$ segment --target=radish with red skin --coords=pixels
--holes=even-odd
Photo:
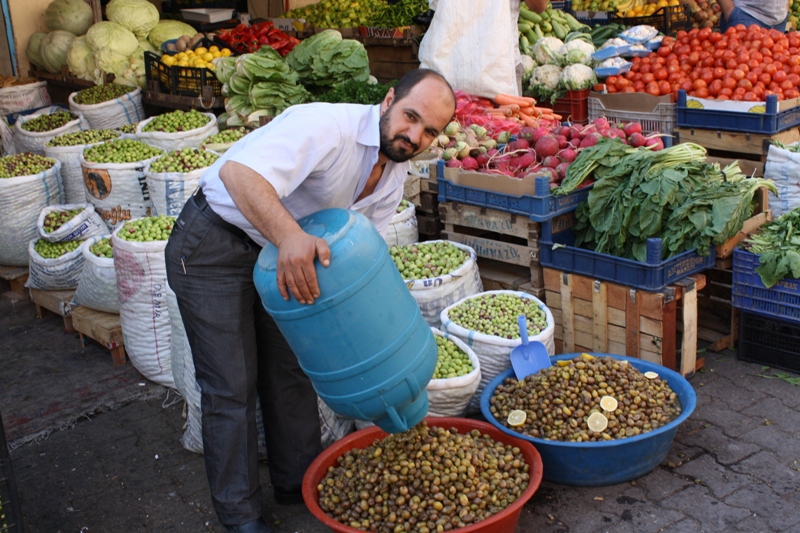
[[[551,184],[555,183],[559,183],[560,179],[559,180],[558,172],[553,168],[542,168],[540,173],[544,175],[548,175],[549,180]]]
[[[548,168],[555,169],[562,162],[555,156],[546,156],[542,162],[542,166]]]
[[[545,158],[549,156],[555,156],[560,149],[559,142],[554,136],[545,136],[537,141],[534,148],[537,155],[542,158]]]
[[[496,154],[500,152],[496,148],[490,149],[489,149],[486,154],[490,157],[492,157],[496,155]]]
[[[534,128],[532,128],[528,126],[521,128],[519,135],[517,136],[521,139],[528,140],[526,141],[531,141],[535,132]]]
[[[560,160],[564,162],[569,163],[573,162],[577,156],[577,152],[571,147],[567,147],[559,152],[557,156]]]
[[[660,150],[664,149],[664,143],[660,137],[648,137],[646,141],[644,146],[648,148],[652,148],[655,150]]]
[[[515,169],[515,170],[520,168],[519,161],[520,161],[520,157],[515,156],[510,159],[510,160],[508,164],[509,169]]]
[[[569,141],[567,137],[560,135],[556,135],[556,139],[559,145],[559,150],[565,148],[569,145]]]
[[[519,139],[519,140],[508,143],[508,150],[513,151],[522,150],[526,150],[530,148],[530,145],[528,141],[524,139]]]
[[[627,136],[625,132],[621,129],[617,128],[611,128],[607,136],[608,138],[625,139]]]
[[[490,158],[487,151],[487,153],[483,153],[478,155],[475,159],[479,166],[483,168],[487,167],[489,162]]]
[[[453,158],[446,162],[445,166],[449,168],[462,168],[462,165],[463,166],[461,161],[455,158]]]
[[[553,129],[548,127],[543,126],[539,126],[539,127],[535,129],[531,137],[530,141],[535,144],[542,138],[550,135]]]
[[[569,167],[569,163],[560,163],[555,169],[559,176],[560,180],[564,179],[566,175],[568,167]]]
[[[630,136],[634,133],[641,133],[643,132],[641,124],[637,122],[630,122],[624,125],[623,130],[626,136]]]
[[[628,140],[631,146],[637,148],[645,146],[646,142],[647,142],[647,138],[640,133],[634,133],[629,136]]]
[[[523,169],[527,169],[536,162],[536,157],[532,150],[524,154],[519,158],[518,162],[519,168]]]
[[[599,141],[599,140],[603,138],[598,132],[593,132],[584,138],[581,143],[580,148],[585,148],[595,146]]]
[[[568,137],[573,138],[578,137],[582,137],[583,127],[582,125],[576,123],[569,127],[569,133]]]
[[[568,126],[561,126],[555,130],[556,135],[560,135],[565,137],[569,137],[570,135],[570,127]]]
[[[596,126],[598,128],[606,128],[610,127],[609,121],[604,117],[598,117],[592,121],[592,124]]]
[[[461,159],[462,168],[465,170],[477,170],[479,167],[478,163],[475,158],[468,156]]]

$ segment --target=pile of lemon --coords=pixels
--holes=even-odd
[[[682,5],[680,0],[659,0],[655,1],[639,0],[628,0],[617,5],[618,15],[628,18],[633,17],[649,16],[654,14],[658,10],[665,7],[673,7]]]
[[[217,46],[213,45],[208,48],[202,46],[192,50],[187,50],[174,55],[164,54],[160,57],[161,62],[168,66],[206,68],[213,71],[215,68],[214,59],[222,57],[227,57],[231,55],[231,50],[224,48],[221,51]]]

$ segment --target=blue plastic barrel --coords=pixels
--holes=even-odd
[[[386,432],[395,433],[405,431],[422,421],[428,410],[426,386],[432,377],[437,359],[437,346],[431,330],[391,258],[386,243],[368,219],[359,213],[340,209],[327,209],[300,219],[298,223],[307,233],[326,240],[331,250],[331,261],[327,269],[316,261],[316,269],[321,295],[312,305],[300,305],[293,296],[286,302],[277,289],[277,248],[269,243],[264,247],[254,270],[254,280],[265,308],[275,320],[318,394],[334,411],[343,416],[372,421]]]

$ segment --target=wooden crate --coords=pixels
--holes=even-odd
[[[479,271],[484,291],[497,290],[508,290],[521,291],[536,297],[545,302],[545,288],[534,288],[531,284],[529,268],[516,265],[509,264],[489,259],[479,258],[478,263]]]
[[[83,306],[79,306],[72,309],[72,321],[74,328],[79,334],[81,342],[85,347],[87,337],[99,343],[108,348],[114,365],[123,365],[126,361],[126,357],[119,314],[106,313]]]
[[[384,84],[400,78],[405,74],[417,68],[421,65],[417,55],[418,47],[415,41],[407,39],[390,39],[365,37],[361,39],[368,54],[370,71],[372,75],[376,77],[379,82]]]
[[[30,292],[23,286],[27,280],[29,275],[28,267],[0,266],[0,280],[2,280],[3,292],[3,297],[9,300],[13,303],[28,299]]]
[[[71,302],[75,293],[75,289],[67,290],[50,290],[30,289],[31,299],[35,305],[37,318],[42,318],[44,315],[43,310],[48,310],[62,317],[64,324],[64,328],[67,333],[75,333],[71,317],[72,306]]]
[[[704,362],[697,362],[697,291],[705,285],[705,278],[701,273],[657,292],[648,292],[575,274],[544,268],[546,303],[553,314],[556,325],[555,334],[557,353],[594,352],[618,354],[650,361],[678,371],[685,376],[693,373]],[[681,357],[678,362],[678,320],[684,324],[680,348]],[[682,312],[679,317],[677,302],[682,299]]]
[[[403,198],[414,204],[416,207],[420,202],[420,176],[411,173],[408,173],[406,180],[404,184]]]
[[[729,349],[734,349],[739,334],[739,311],[731,305],[732,279],[732,268],[716,268],[705,271],[706,281],[706,286],[698,292],[698,339],[709,343],[705,348],[710,351],[719,352]]]
[[[674,130],[674,144],[682,142],[693,142],[707,149],[710,156],[743,160],[751,160],[764,163],[771,141],[777,141],[788,144],[800,141],[800,128],[793,128],[770,135],[766,134],[746,133],[679,127]]]

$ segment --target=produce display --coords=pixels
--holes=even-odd
[[[520,49],[521,53],[533,56],[531,49],[542,37],[553,37],[560,40],[564,39],[572,32],[590,31],[589,27],[581,23],[568,13],[554,9],[550,5],[543,13],[538,14],[530,10],[523,2],[521,6],[518,27],[520,34]]]
[[[76,240],[58,243],[53,243],[43,239],[38,239],[34,244],[34,249],[42,258],[49,259],[56,259],[79,248],[84,241],[82,240]]]
[[[516,339],[520,338],[518,319],[519,315],[525,315],[527,319],[527,329],[529,337],[537,335],[547,327],[546,315],[535,300],[514,294],[486,294],[468,299],[448,311],[448,319],[466,329],[493,336],[510,339]]]
[[[225,48],[221,50],[217,46],[213,45],[207,48],[201,46],[194,49],[188,49],[173,55],[166,53],[161,56],[160,61],[168,66],[204,68],[214,71],[216,67],[214,60],[223,57],[230,57],[231,53],[229,49]]]
[[[462,350],[451,340],[439,335],[434,335],[437,344],[438,354],[437,361],[433,376],[433,379],[444,379],[453,378],[469,374],[474,368],[468,354]]]
[[[385,85],[378,83],[361,82],[350,79],[315,97],[314,100],[319,102],[340,103],[353,103],[371,105],[375,105],[382,102],[389,90],[394,84],[389,84]]]
[[[138,123],[133,123],[135,124],[126,124],[119,127],[115,130],[118,131],[124,134],[135,134],[137,129]]]
[[[402,246],[391,246],[390,251],[391,257],[404,280],[426,279],[450,273],[462,266],[469,256],[466,252],[447,241],[438,241],[430,243],[418,243]]]
[[[657,376],[649,377],[627,362],[607,357],[594,357],[585,354],[544,369],[519,381],[513,378],[506,379],[495,391],[490,400],[490,411],[499,422],[513,431],[535,438],[571,442],[594,442],[625,438],[649,432],[665,425],[679,416],[682,408],[676,393],[670,388],[668,383]]]
[[[363,449],[353,449],[345,453],[317,485],[320,508],[333,519],[358,529],[370,531],[448,531],[478,523],[501,511],[513,503],[527,488],[530,477],[528,473],[529,467],[519,449],[496,441],[476,430],[464,434],[438,427],[430,427],[424,422],[406,432],[391,435]],[[418,490],[423,483],[431,484],[431,491]]]
[[[113,246],[112,242],[109,238],[105,238],[92,245],[89,250],[92,254],[98,257],[113,258]]]
[[[163,49],[169,52],[178,52],[194,50],[205,37],[204,33],[196,33],[192,36],[188,35],[182,35],[173,42],[168,42],[163,45]]]
[[[597,80],[594,71],[590,66],[593,62],[592,55],[596,50],[590,33],[571,32],[564,41],[556,37],[541,37],[531,49],[532,57],[539,66],[531,71],[529,81],[524,87],[524,92],[540,100],[548,100],[553,103],[560,97],[570,90],[580,90],[589,88],[596,84]]]
[[[177,217],[158,215],[125,222],[123,228],[118,231],[117,236],[123,240],[140,242],[163,241],[168,240],[172,230],[173,225]]]
[[[19,154],[0,157],[0,178],[9,178],[33,175],[46,171],[53,167],[57,162],[53,159],[44,157],[36,154],[28,153],[23,153]]]
[[[407,200],[403,199],[400,203],[396,209],[396,213],[400,213],[406,210],[411,205]]]
[[[755,269],[765,287],[770,288],[783,278],[800,278],[800,239],[796,234],[796,229],[800,223],[800,207],[784,214],[773,221],[761,227],[759,232],[744,241],[743,247],[753,253],[759,255],[759,266]]]
[[[42,133],[57,129],[78,118],[78,116],[68,111],[62,111],[50,114],[43,114],[30,120],[26,121],[21,124],[22,129],[26,131]]]
[[[122,164],[143,161],[157,156],[163,153],[163,150],[148,145],[139,141],[128,139],[118,139],[85,149],[83,155],[85,160],[89,162]]]
[[[693,27],[704,28],[706,27],[711,28],[717,27],[719,23],[721,15],[721,7],[716,0],[694,0],[689,2]]]
[[[168,152],[158,159],[152,162],[149,168],[150,172],[154,172],[158,173],[169,172],[186,173],[194,170],[211,166],[218,158],[219,156],[209,151],[192,148],[183,148]]]
[[[359,2],[353,2],[349,0],[320,0],[322,1],[288,11],[283,16],[288,18],[303,19],[308,23],[318,28],[346,28],[360,26],[369,26],[387,28],[397,28],[413,24],[413,17],[426,12],[429,8],[427,0],[402,0],[392,3],[381,0],[363,0]]]
[[[74,99],[75,103],[82,105],[94,105],[116,99],[134,90],[134,87],[112,83],[113,84],[102,85],[96,86],[81,90],[75,94]]]
[[[162,132],[173,133],[189,131],[203,127],[212,119],[209,116],[194,109],[187,111],[177,110],[162,114],[155,117],[146,124],[141,130],[145,132]]]
[[[368,56],[363,44],[353,39],[343,39],[341,33],[335,30],[326,30],[304,40],[291,51],[286,57],[286,64],[297,72],[299,79],[304,85],[322,87],[332,86],[352,79],[359,82],[366,82],[370,76]]]
[[[647,16],[653,15],[661,9],[670,6],[674,7],[682,5],[680,0],[623,0],[616,3],[615,8],[618,15],[627,18]]]
[[[43,228],[46,233],[52,233],[60,228],[67,223],[84,210],[83,208],[64,211],[53,211],[47,214],[43,222]]]
[[[274,26],[270,19],[250,25],[240,24],[233,29],[224,29],[216,31],[216,36],[234,50],[240,53],[252,53],[264,46],[268,46],[274,49],[282,56],[286,56],[301,40],[288,35]]]
[[[236,127],[224,130],[216,134],[211,135],[203,141],[203,146],[214,144],[228,144],[236,142],[248,134],[251,130],[244,127]]]
[[[118,138],[120,133],[114,130],[85,130],[81,131],[63,134],[50,139],[45,146],[51,147],[62,146],[74,146],[94,144],[111,140]]]

